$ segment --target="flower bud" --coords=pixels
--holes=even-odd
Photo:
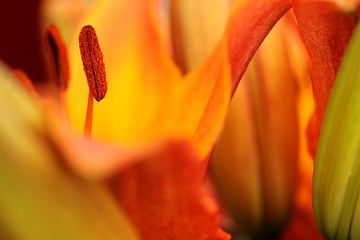
[[[360,230],[358,226],[360,222],[360,201],[359,197],[360,187],[360,150],[360,125],[359,125],[360,113],[360,28],[357,27],[345,55],[334,85],[326,111],[316,154],[313,178],[313,206],[317,225],[321,233],[328,239],[360,239]]]

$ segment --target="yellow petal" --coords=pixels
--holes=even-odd
[[[219,0],[200,0],[196,1],[188,0],[170,0],[171,14],[172,38],[174,49],[174,58],[182,70],[186,73],[203,62],[211,53],[223,35],[225,28],[230,5],[227,1]]]
[[[97,138],[117,141],[124,144],[132,143],[140,139],[152,139],[159,135],[164,135],[164,130],[157,123],[159,114],[166,115],[164,109],[170,109],[167,103],[171,103],[175,91],[174,86],[180,79],[178,72],[163,51],[162,44],[153,25],[155,20],[150,14],[153,9],[149,10],[147,5],[141,1],[99,1],[92,12],[82,21],[82,25],[91,24],[96,30],[103,53],[106,67],[108,86],[106,98],[94,106],[93,131],[93,136]],[[72,75],[68,97],[68,104],[70,117],[76,128],[82,131],[84,124],[88,90],[78,48],[77,36],[70,48]]]
[[[40,6],[42,25],[43,29],[47,28],[49,24],[54,24],[59,27],[63,35],[63,37],[66,43],[70,42],[74,33],[75,28],[79,22],[85,14],[92,6],[96,0],[42,0]]]
[[[211,148],[209,142],[214,142],[224,116],[229,99],[230,76],[227,59],[227,48],[223,43],[209,60],[183,79],[179,70],[168,54],[165,42],[160,31],[156,5],[151,1],[101,1],[94,6],[94,10],[83,20],[82,25],[92,24],[96,30],[103,53],[106,67],[108,84],[108,91],[106,96],[101,102],[94,105],[93,132],[94,138],[113,142],[124,145],[158,141],[170,138],[183,138],[193,140],[200,155],[205,156]],[[80,133],[83,131],[87,101],[88,89],[83,71],[76,38],[70,49],[71,79],[67,96],[70,121]],[[206,131],[200,126],[205,121],[215,121],[215,127],[211,128],[209,136],[202,136]],[[206,130],[210,127],[207,123]]]

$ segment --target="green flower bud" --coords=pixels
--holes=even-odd
[[[360,27],[357,27],[343,61],[335,82],[326,112],[316,155],[313,179],[313,205],[316,222],[319,229],[323,236],[329,239],[360,239],[360,201],[359,197],[360,187],[360,79]]]

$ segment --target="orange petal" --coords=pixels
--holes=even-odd
[[[300,157],[301,160],[299,165],[300,167],[299,181],[299,185],[297,189],[296,203],[296,208],[287,226],[282,235],[281,239],[286,240],[293,240],[312,239],[314,240],[319,239],[323,239],[318,230],[315,223],[314,215],[312,207],[312,184],[313,164],[313,160],[308,151],[306,145],[302,143],[301,146],[302,151]],[[302,120],[301,128],[304,129],[306,123]],[[304,135],[301,140],[306,140]],[[306,115],[310,115],[307,112]]]
[[[310,122],[308,131],[309,143],[309,150],[314,157],[324,114],[332,87],[340,64],[354,27],[354,22],[350,16],[339,8],[335,3],[327,1],[299,0],[293,0],[294,12],[297,19],[298,27],[305,46],[309,54],[311,61],[311,69],[313,89],[316,104],[316,108]]]
[[[143,158],[140,162],[119,173],[110,183],[116,195],[124,209],[128,214],[130,219],[137,229],[139,234],[142,239],[195,239],[199,240],[204,239],[230,239],[229,235],[222,231],[219,227],[219,214],[216,206],[204,187],[204,177],[201,171],[201,165],[197,157],[187,144],[181,143],[169,143],[163,151]]]
[[[247,0],[241,0],[234,3],[234,7],[231,14],[228,26],[228,48],[231,65],[233,94],[235,91],[237,86],[245,71],[248,64],[258,48],[266,36],[275,24],[291,7],[290,0],[275,0],[271,1],[267,0],[259,0],[255,1]]]
[[[185,87],[183,99],[194,99],[197,105],[187,106],[192,103],[184,101],[182,104],[185,111],[183,116],[189,122],[193,122],[192,126],[195,126],[192,133],[192,142],[197,148],[202,159],[209,154],[222,128],[230,99],[230,84],[231,80],[230,67],[227,56],[226,44],[221,44],[217,49],[217,51],[209,58],[207,62],[190,73],[184,80]]]
[[[280,239],[285,240],[301,240],[305,239],[318,240],[322,240],[323,238],[320,234],[317,228],[314,220],[312,216],[312,212],[307,212],[296,210],[293,217],[290,221],[289,224]]]

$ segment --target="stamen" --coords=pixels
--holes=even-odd
[[[45,42],[45,48],[48,54],[49,59],[51,64],[52,74],[53,75],[52,79],[55,80],[55,84],[57,88],[63,91],[67,89],[69,81],[69,67],[67,51],[65,44],[61,36],[59,29],[54,24],[50,24],[45,31],[44,44]]]
[[[93,107],[93,99],[94,99],[91,92],[89,90],[88,101],[86,116],[85,121],[84,136],[88,138],[91,136],[92,127],[92,123]]]
[[[104,98],[106,94],[107,90],[106,73],[105,69],[105,65],[103,61],[103,55],[100,48],[96,34],[95,29],[90,25],[83,27],[80,33],[79,38],[79,45],[83,64],[89,88],[92,95],[98,102]]]
[[[79,46],[81,54],[84,70],[89,88],[88,103],[86,116],[85,123],[85,128],[84,133],[85,137],[89,137],[91,134],[92,126],[93,104],[93,98],[95,98],[98,102],[104,98],[106,94],[107,90],[106,73],[105,69],[105,65],[103,61],[103,55],[100,48],[96,34],[95,29],[90,25],[83,27],[80,33],[79,38]]]

